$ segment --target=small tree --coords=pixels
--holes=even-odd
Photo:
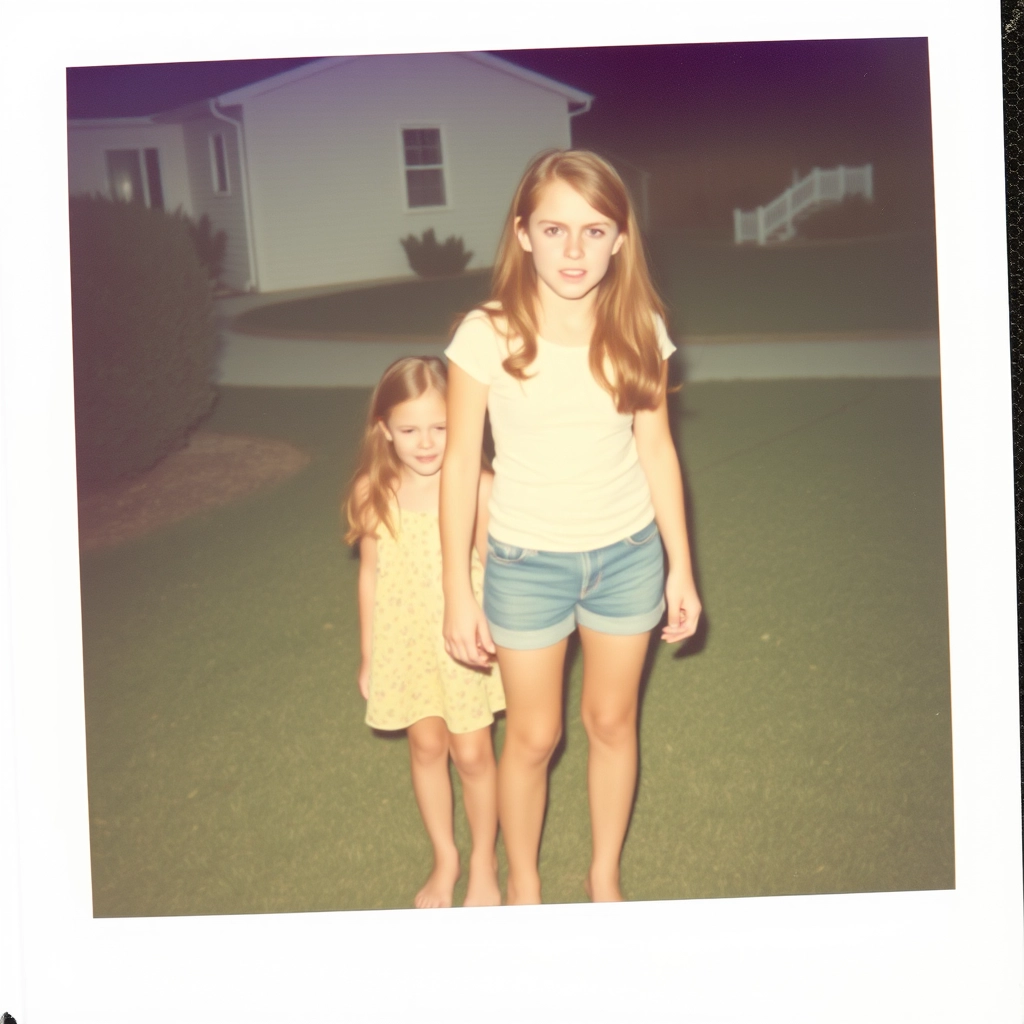
[[[216,395],[212,382],[217,343],[209,284],[184,219],[138,204],[81,196],[70,201],[70,240],[76,427],[79,485],[86,489],[140,472],[185,443],[191,429],[210,411]]]
[[[473,256],[473,251],[465,251],[463,239],[455,236],[449,236],[444,243],[438,243],[433,228],[425,229],[421,240],[412,234],[400,240],[405,251],[411,268],[418,275],[425,278],[456,275],[462,273]]]

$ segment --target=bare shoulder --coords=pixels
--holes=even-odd
[[[359,538],[358,547],[360,561],[364,567],[368,568],[375,565],[375,561],[377,557],[378,541],[376,534],[372,533],[365,533]]]

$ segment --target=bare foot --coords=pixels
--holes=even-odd
[[[497,858],[492,854],[477,858],[471,857],[470,862],[467,891],[463,906],[501,906],[501,895],[497,877]]]
[[[448,908],[452,907],[453,890],[460,873],[460,868],[457,853],[454,857],[436,858],[434,869],[424,885],[414,898],[414,905],[417,909],[434,908]]]
[[[617,877],[611,878],[597,879],[588,874],[584,881],[584,889],[591,902],[625,902],[620,889]]]
[[[507,884],[507,896],[506,905],[541,905],[540,876],[535,873],[532,878],[521,880],[518,886],[510,873]]]

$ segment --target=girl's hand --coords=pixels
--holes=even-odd
[[[369,694],[370,672],[370,666],[367,661],[363,661],[360,665],[358,676],[358,685],[360,693],[364,700],[368,700]]]
[[[484,667],[488,665],[496,653],[483,610],[471,594],[445,603],[443,633],[446,652],[454,659],[473,666]]]
[[[668,608],[668,622],[662,632],[662,640],[669,643],[679,642],[692,636],[696,631],[702,607],[691,576],[670,569],[666,578],[666,601]]]

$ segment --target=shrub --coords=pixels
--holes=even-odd
[[[209,216],[205,213],[196,221],[182,215],[187,226],[200,261],[206,269],[209,280],[214,284],[219,283],[227,248],[227,233],[221,229],[214,233]]]
[[[94,487],[143,471],[185,442],[190,431],[213,405],[215,391],[212,382],[217,342],[209,283],[183,218],[137,204],[82,196],[70,201],[70,242],[77,453],[80,489]]]
[[[473,251],[465,252],[463,239],[455,236],[449,236],[444,243],[438,243],[434,230],[430,228],[425,230],[421,240],[412,235],[400,240],[412,269],[417,275],[427,278],[461,274],[472,257]]]

